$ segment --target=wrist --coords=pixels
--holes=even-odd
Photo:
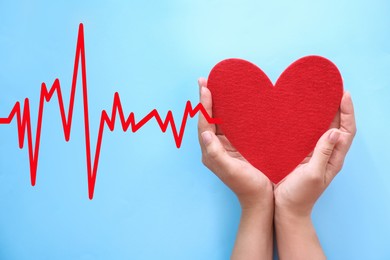
[[[275,229],[277,233],[290,234],[294,234],[295,236],[299,236],[308,232],[310,233],[313,231],[315,232],[311,217],[311,213],[305,213],[293,211],[275,206],[274,213],[274,223]]]
[[[275,208],[275,214],[274,219],[276,239],[278,245],[279,259],[288,259],[293,260],[298,259],[302,260],[321,259],[327,259],[323,251],[315,230],[310,214],[304,215],[291,214],[288,212]]]
[[[313,206],[311,203],[299,203],[294,201],[282,200],[280,200],[276,195],[275,200],[275,217],[278,218],[282,217],[283,218],[290,218],[291,220],[295,220],[310,219]]]
[[[276,240],[278,244],[279,259],[327,259],[322,249],[320,242],[318,238],[311,218],[311,214],[297,214],[294,212],[284,210],[275,206],[274,224],[275,228]]]
[[[238,199],[240,203],[241,208],[243,212],[260,212],[258,211],[267,212],[271,212],[273,215],[274,209],[274,201],[273,188],[271,183],[267,183],[265,186],[258,190],[258,192],[251,193],[245,194],[237,194]]]
[[[255,196],[238,196],[242,209],[239,228],[231,259],[272,259],[273,251],[273,217],[274,211],[273,192],[271,188],[270,193],[262,193]]]
[[[312,225],[311,214],[310,212],[299,212],[293,211],[275,206],[274,212],[275,210],[274,217],[275,227],[280,226],[284,227],[288,227],[290,226],[298,228],[304,226],[310,226]]]

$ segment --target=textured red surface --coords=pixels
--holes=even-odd
[[[317,141],[320,137],[329,127],[339,107],[343,92],[342,78],[337,68],[331,61],[319,56],[307,56],[296,61],[285,70],[274,85],[263,71],[255,65],[247,61],[239,59],[225,59],[213,67],[208,78],[208,86],[213,96],[213,117],[221,119],[220,129],[239,152],[253,165],[269,177],[272,182],[277,183],[290,173],[314,148]]]

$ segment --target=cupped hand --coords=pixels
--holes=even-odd
[[[341,169],[347,153],[351,145],[356,132],[356,128],[353,104],[349,92],[344,92],[338,113],[333,121],[329,130],[319,139],[313,152],[303,160],[303,162],[291,173],[284,179],[274,187],[275,207],[275,215],[281,213],[282,215],[291,214],[295,216],[310,216],[313,207],[316,201]]]
[[[273,207],[273,186],[269,179],[260,171],[247,162],[243,156],[234,148],[225,136],[216,125],[208,123],[204,116],[200,113],[198,124],[198,135],[202,153],[202,162],[224,182],[237,196],[243,208],[259,206],[264,207]],[[207,83],[206,79],[201,78],[198,82],[200,90],[200,101],[209,115],[212,116],[212,98],[210,90],[207,87]]]

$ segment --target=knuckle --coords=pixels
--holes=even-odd
[[[325,180],[323,174],[322,174],[318,172],[311,172],[313,173],[309,174],[309,180],[311,185],[318,186],[322,186],[325,182]]]
[[[357,128],[356,125],[353,129],[352,133],[353,137],[355,137],[357,133]]]
[[[202,156],[202,161],[203,165],[209,169],[210,170],[214,172],[215,168],[215,163],[214,163],[211,161],[210,160],[207,156]]]
[[[338,166],[337,165],[334,169],[335,174],[339,173],[341,171],[342,167],[342,165]]]
[[[307,179],[310,184],[315,186],[322,185],[324,182],[324,177],[323,170],[319,169],[316,167],[310,167],[310,165],[307,169]]]
[[[206,150],[207,157],[211,159],[212,160],[217,160],[220,154],[217,148],[216,150],[216,147],[212,146],[210,147]]]
[[[333,151],[333,147],[327,146],[323,146],[325,147],[320,148],[320,150],[319,150],[322,154],[326,156],[330,156],[331,155]]]
[[[342,162],[341,162],[334,166],[334,169],[336,173],[339,173],[342,169],[344,162],[343,160]]]
[[[207,147],[206,148],[202,154],[202,163],[208,167],[212,164],[213,164],[220,159],[221,153],[220,149],[215,145],[211,145]]]
[[[208,161],[205,155],[203,153],[201,159],[201,160],[204,166],[205,165],[207,168],[208,166]]]

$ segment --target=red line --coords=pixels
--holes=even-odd
[[[36,131],[35,142],[33,142],[30,107],[28,98],[24,99],[23,112],[21,108],[20,102],[16,102],[8,117],[0,118],[0,124],[10,124],[15,118],[17,121],[18,139],[20,148],[24,148],[25,138],[27,135],[28,150],[30,169],[31,186],[35,186],[38,163],[43,113],[45,104],[51,101],[52,98],[56,93],[62,122],[65,140],[69,142],[71,130],[79,64],[81,63],[82,87],[84,120],[87,172],[89,198],[93,200],[96,179],[103,136],[105,125],[112,131],[114,130],[116,117],[118,115],[122,126],[122,130],[126,131],[131,127],[131,132],[136,132],[154,117],[163,133],[170,125],[177,148],[180,148],[182,141],[188,117],[194,117],[199,111],[203,114],[209,123],[214,124],[221,123],[218,119],[210,117],[201,103],[192,108],[191,102],[187,101],[179,131],[177,129],[172,112],[168,111],[164,121],[155,108],[137,123],[132,111],[126,119],[124,114],[119,94],[115,92],[114,96],[111,116],[104,110],[102,110],[99,127],[94,158],[92,160],[91,151],[89,116],[86,65],[83,24],[81,23],[79,27],[75,58],[71,90],[68,111],[66,115],[61,89],[60,82],[57,78],[48,91],[46,84],[42,83],[41,88]]]

